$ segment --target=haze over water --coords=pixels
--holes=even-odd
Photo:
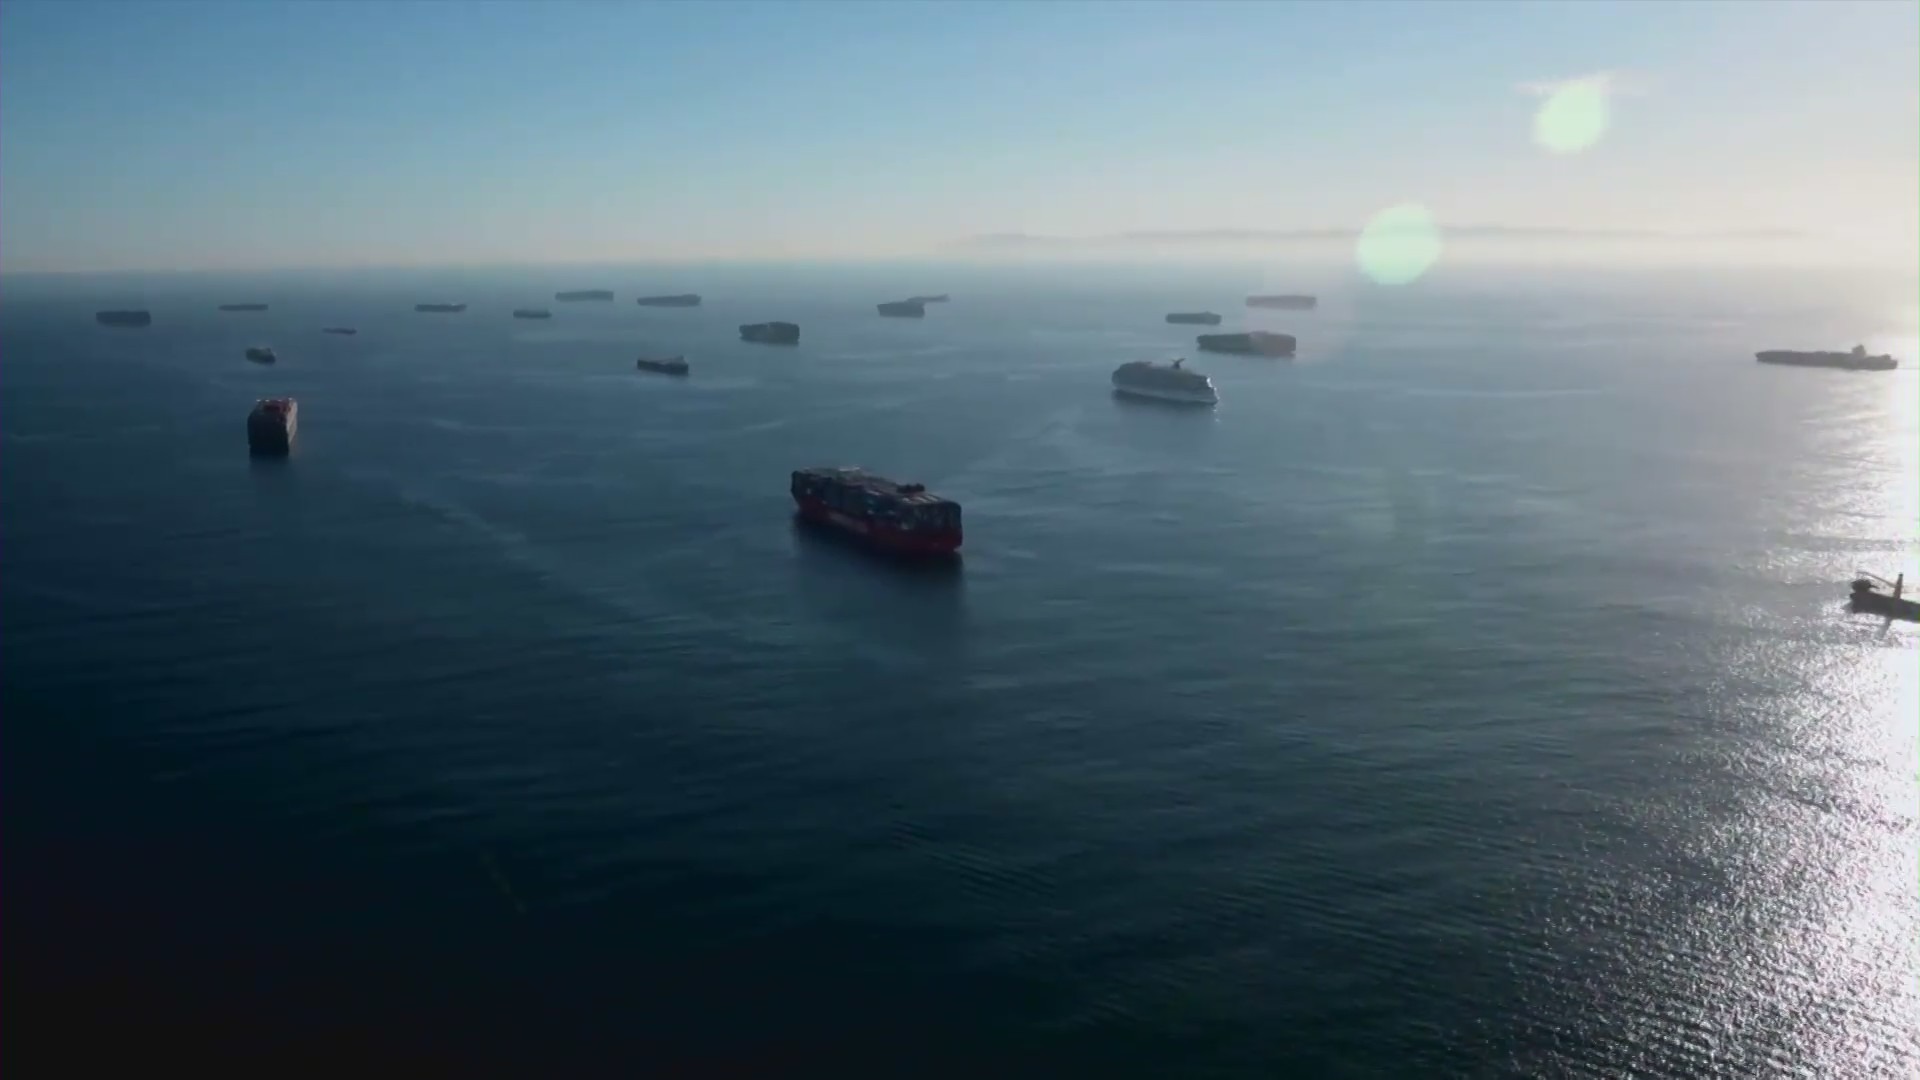
[[[924,265],[11,280],[0,299],[0,551],[5,551],[0,692],[12,1053],[48,1052],[76,1018],[217,1058],[297,1044],[301,1061],[374,1061],[423,1073],[764,1074],[818,1067],[946,1075],[1906,1076],[1917,1069],[1916,634],[1842,612],[1853,571],[1916,572],[1920,443],[1912,282],[1821,274],[1435,274],[1397,290],[1342,273],[1226,267],[969,267]],[[958,572],[912,574],[792,527],[788,470],[840,462],[920,481],[965,505],[968,544]],[[1128,406],[1106,384],[1119,362],[1187,354],[1221,389],[1216,411]],[[1193,308],[1301,337],[1295,363],[1197,354],[1164,312]],[[241,421],[259,395],[301,400],[300,445],[287,463],[249,461]],[[1858,341],[1903,358],[1895,374],[1771,369],[1752,362],[1759,347],[1844,348]],[[778,317],[802,324],[798,349],[741,345],[734,325]],[[923,321],[876,319],[875,300],[950,291]],[[1255,291],[1317,291],[1316,313],[1247,312]],[[633,371],[640,353],[685,352],[684,382]],[[100,329],[94,309],[150,306],[150,330]],[[698,310],[638,310],[637,292],[703,292]],[[555,304],[555,289],[615,287],[617,304]],[[463,316],[413,315],[421,300],[466,300]],[[526,303],[553,308],[551,324],[509,320]],[[277,347],[272,368],[240,359],[255,342]],[[271,302],[262,315],[216,314],[239,299]]]

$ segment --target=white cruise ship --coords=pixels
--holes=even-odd
[[[1183,360],[1175,360],[1170,363],[1139,361],[1123,364],[1113,373],[1112,380],[1116,392],[1128,395],[1180,403],[1214,405],[1218,400],[1215,389],[1208,376],[1183,368]]]

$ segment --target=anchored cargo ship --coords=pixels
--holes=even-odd
[[[689,366],[682,356],[658,358],[639,357],[636,362],[636,368],[643,370],[672,375],[686,375],[689,371]]]
[[[1203,334],[1197,337],[1198,347],[1207,351],[1242,354],[1291,357],[1296,349],[1296,340],[1292,335],[1253,331],[1248,333]]]
[[[282,456],[290,453],[297,429],[297,402],[291,398],[269,398],[258,401],[247,417],[247,431],[250,453],[263,456]]]
[[[1834,368],[1848,370],[1892,370],[1898,368],[1898,361],[1890,355],[1867,355],[1864,346],[1856,345],[1850,352],[1772,350],[1755,353],[1759,363],[1782,365]]]
[[[1217,393],[1208,376],[1183,368],[1184,359],[1179,359],[1167,364],[1139,361],[1123,364],[1113,373],[1112,382],[1116,392],[1131,396],[1188,404],[1212,405],[1218,402]]]
[[[855,467],[822,467],[796,470],[791,475],[790,491],[803,519],[847,532],[879,550],[903,555],[942,556],[954,554],[963,541],[960,504],[927,492],[923,484],[899,483]]]
[[[739,329],[742,340],[750,342],[772,344],[798,344],[800,328],[792,322],[774,321],[763,323],[741,325]]]

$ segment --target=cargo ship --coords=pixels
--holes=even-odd
[[[322,329],[322,333],[332,335],[336,335],[349,336],[357,334],[357,329],[350,327],[330,327]]]
[[[636,367],[640,370],[651,371],[664,374],[685,376],[689,373],[689,366],[682,356],[658,358],[639,357],[636,362]]]
[[[269,305],[265,303],[230,303],[218,305],[218,310],[222,312],[259,312],[269,310]]]
[[[877,305],[878,312],[881,316],[890,317],[922,317],[926,314],[924,308],[926,301],[917,298],[906,300],[881,303]]]
[[[258,401],[247,417],[247,431],[250,453],[262,456],[283,456],[290,453],[297,429],[297,402],[291,398],[269,398]]]
[[[1184,359],[1177,359],[1167,365],[1147,361],[1134,361],[1122,365],[1111,375],[1115,393],[1136,397],[1187,404],[1217,405],[1217,393],[1208,376],[1183,368]]]
[[[1197,336],[1198,347],[1207,351],[1238,354],[1291,357],[1296,349],[1296,339],[1292,335],[1254,331],[1246,333],[1204,334]]]
[[[950,301],[950,296],[947,294],[930,294],[912,297],[911,300],[923,303],[945,303]]]
[[[798,344],[800,328],[795,323],[779,321],[757,324],[744,324],[739,327],[741,339],[748,342],[771,344]]]
[[[513,310],[512,316],[517,319],[548,319],[552,317],[551,312],[545,309],[536,309],[522,308]]]
[[[145,310],[110,310],[96,312],[96,321],[101,325],[113,327],[147,327],[153,322],[150,312]]]
[[[270,347],[255,346],[245,349],[245,356],[248,360],[264,364],[271,364],[277,362],[277,355]]]
[[[1222,322],[1222,316],[1216,313],[1208,312],[1177,312],[1166,315],[1165,321],[1170,324],[1190,324],[1217,325]]]
[[[676,294],[666,295],[641,297],[636,300],[636,304],[641,306],[658,307],[691,307],[700,306],[702,299],[699,294]]]
[[[414,311],[424,313],[463,313],[468,306],[464,303],[422,303],[415,305]]]
[[[1832,368],[1860,371],[1865,370],[1895,370],[1899,362],[1890,355],[1867,355],[1864,346],[1856,345],[1850,352],[1773,350],[1757,352],[1755,357],[1760,363],[1781,365]]]
[[[556,292],[554,299],[558,301],[572,302],[579,301],[613,301],[614,293],[610,290],[596,290],[580,290]]]
[[[1250,295],[1246,301],[1247,307],[1293,310],[1311,310],[1317,306],[1317,298],[1311,295],[1297,294]]]
[[[916,556],[950,556],[957,552],[963,540],[960,504],[927,492],[922,484],[896,482],[855,467],[824,467],[796,470],[791,475],[791,494],[804,521],[839,529],[886,553]]]

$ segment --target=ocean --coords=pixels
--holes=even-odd
[[[1398,289],[1315,268],[890,264],[11,278],[0,284],[0,807],[8,1061],[62,1065],[139,1052],[216,1071],[319,1066],[437,1075],[1888,1077],[1920,1071],[1920,634],[1842,610],[1855,570],[1920,578],[1920,390],[1913,282],[1813,272],[1442,271]],[[963,503],[965,556],[944,571],[892,564],[793,525],[790,469],[856,463]],[[1109,393],[1118,363],[1183,355],[1220,388],[1213,411],[1130,403]],[[1164,313],[1198,308],[1301,339],[1297,361],[1200,354]],[[302,429],[290,460],[249,459],[243,418],[258,396],[295,395]],[[1757,348],[1846,348],[1858,341],[1904,361],[1885,374],[1761,367]],[[797,321],[797,348],[741,344],[737,323]],[[1248,311],[1245,294],[1315,291],[1316,312]],[[924,320],[879,319],[875,302],[941,291]],[[97,308],[150,307],[148,330],[96,327]],[[635,371],[640,354],[685,353],[684,381]],[[702,292],[700,309],[638,309],[637,293]],[[558,303],[554,290],[605,287],[619,303]],[[415,315],[420,301],[466,301],[464,315]]]

